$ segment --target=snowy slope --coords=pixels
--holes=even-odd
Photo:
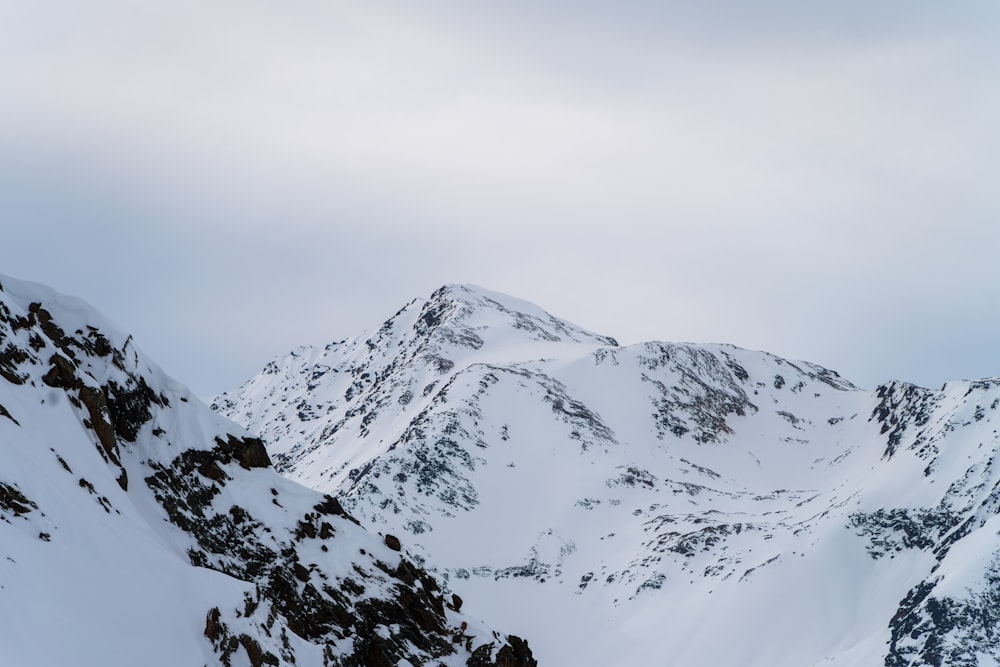
[[[0,664],[16,666],[81,665],[121,666],[236,665],[450,665],[535,664],[524,642],[495,633],[467,611],[390,539],[365,530],[333,499],[275,474],[262,442],[212,411],[143,356],[130,337],[117,332],[86,304],[38,285],[0,277]]]
[[[274,362],[237,391],[219,397],[212,406],[263,436],[281,472],[314,488],[335,495],[360,519],[396,535],[461,595],[479,601],[490,618],[516,632],[530,633],[538,660],[548,664],[814,665],[996,664],[1000,647],[994,633],[1000,569],[996,563],[1000,475],[995,465],[1000,382],[952,383],[936,392],[894,382],[866,392],[819,366],[726,346],[649,343],[624,348],[520,301],[471,286],[449,286],[408,305],[372,334],[320,348],[302,348]]]

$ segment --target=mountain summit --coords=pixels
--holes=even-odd
[[[1000,663],[997,605],[1000,575],[1000,473],[995,464],[1000,382],[952,382],[937,392],[898,382],[863,391],[827,368],[734,347],[653,342],[625,347],[560,320],[528,303],[473,287],[449,286],[405,307],[372,333],[321,348],[301,348],[272,362],[240,389],[216,398],[212,407],[263,436],[278,471],[337,499],[364,522],[404,538],[418,560],[461,595],[478,601],[489,619],[532,637],[532,647],[544,664],[786,665],[979,665]]]
[[[454,341],[476,349],[485,345],[498,346],[502,341],[491,338],[502,334],[510,337],[509,342],[553,342],[584,343],[617,346],[617,342],[611,338],[594,334],[578,326],[557,318],[532,303],[473,285],[447,285],[438,289],[425,301],[415,300],[396,315],[416,310],[417,320],[411,325],[416,333],[430,335],[437,330],[467,334],[468,338],[460,334]],[[486,334],[486,340],[479,338],[477,331]],[[451,340],[451,334],[444,334],[444,340]]]
[[[351,449],[350,462],[378,454],[370,445],[370,425],[381,412],[428,403],[453,375],[469,366],[484,363],[510,363],[546,357],[555,358],[582,350],[617,346],[615,339],[598,335],[553,316],[525,301],[470,285],[449,285],[436,290],[428,299],[411,301],[372,333],[321,347],[301,347],[274,361],[237,392],[215,398],[213,407],[266,437],[269,449],[279,471],[300,470],[302,480],[312,480],[316,489],[329,484],[320,483],[319,475],[340,485],[348,471],[348,465],[336,462],[337,472],[330,471],[329,453],[318,446],[335,436],[340,450]],[[323,462],[314,464],[310,456],[313,452]]]

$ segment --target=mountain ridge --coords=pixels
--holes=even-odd
[[[415,564],[396,538],[369,533],[331,496],[310,490],[275,474],[263,443],[238,425],[213,412],[146,357],[133,343],[84,302],[41,286],[0,275],[0,479],[0,661],[5,664],[206,665],[303,665],[326,666],[419,664],[464,665],[535,665],[527,644],[471,616],[440,581]]]
[[[491,615],[515,630],[545,628],[533,646],[540,659],[561,664],[647,663],[666,650],[675,664],[812,665],[994,664],[1000,651],[988,628],[997,619],[983,600],[992,599],[991,532],[1000,498],[1000,473],[992,463],[1000,388],[991,380],[947,384],[939,392],[895,381],[864,391],[827,368],[730,346],[648,342],[626,346],[597,335],[527,340],[518,315],[480,305],[478,314],[445,308],[453,288],[444,287],[425,301],[414,301],[373,334],[326,348],[316,356],[284,357],[235,392],[217,398],[212,406],[263,435],[282,473],[336,496],[363,520],[403,536],[418,558],[459,591],[487,601]],[[560,320],[531,309],[532,324]],[[448,333],[420,337],[443,323]]]

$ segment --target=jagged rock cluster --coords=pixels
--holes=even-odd
[[[0,605],[13,614],[15,607],[54,607],[88,632],[83,644],[64,649],[89,664],[146,664],[291,665],[342,666],[455,665],[526,667],[536,664],[524,640],[503,635],[459,609],[461,602],[445,585],[411,560],[398,539],[370,534],[332,497],[304,488],[275,474],[263,441],[213,413],[144,358],[131,339],[111,330],[90,307],[41,287],[4,278],[0,287],[0,423],[0,557]],[[45,644],[51,629],[42,614],[13,626],[0,623],[0,662],[7,664],[59,664],[60,647]],[[95,600],[60,584],[60,577],[78,567],[103,591],[98,614],[89,611]],[[123,609],[141,609],[164,620],[162,628],[121,615]],[[163,595],[139,598],[146,589]],[[117,624],[129,639],[118,638]]]

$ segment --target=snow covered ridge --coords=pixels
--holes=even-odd
[[[363,522],[404,538],[416,559],[461,595],[481,603],[487,617],[513,632],[531,634],[534,653],[546,664],[645,664],[801,667],[816,665],[1000,665],[1000,470],[994,459],[1000,439],[1000,381],[954,382],[936,391],[894,382],[864,391],[825,368],[730,346],[648,343],[626,347],[554,317],[530,304],[472,286],[447,286],[406,306],[370,334],[318,348],[301,348],[275,360],[242,387],[215,400],[212,407],[262,436],[279,472],[335,497]]]
[[[499,633],[467,613],[468,605],[412,560],[395,536],[380,537],[362,528],[334,497],[310,490],[275,473],[261,440],[213,412],[144,357],[130,337],[113,330],[90,306],[41,286],[0,277],[0,665],[98,665],[114,666],[247,665],[359,666],[364,665],[535,665],[526,641]]]

